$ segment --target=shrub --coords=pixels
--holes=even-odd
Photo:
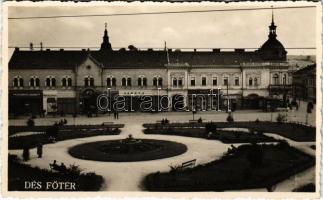
[[[259,145],[255,143],[253,143],[247,155],[247,158],[251,165],[252,166],[257,167],[262,165],[263,163],[263,154],[262,147]]]
[[[35,123],[33,119],[31,118],[29,118],[26,123],[27,123],[27,126],[30,127],[34,127],[35,125]]]
[[[276,120],[278,123],[282,123],[287,121],[287,116],[283,114],[279,113],[276,119]]]
[[[209,132],[213,133],[216,133],[217,129],[217,125],[214,123],[207,123],[205,126],[206,133],[211,133]]]
[[[226,120],[228,120],[226,121],[230,123],[235,121],[234,120],[234,119],[231,113],[229,113],[229,114]]]

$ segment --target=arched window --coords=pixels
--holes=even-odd
[[[67,81],[68,88],[69,87],[73,86],[72,85],[72,78],[68,78]]]
[[[153,86],[157,86],[157,78],[155,76],[153,79]]]
[[[285,73],[283,76],[283,85],[286,85],[287,81],[287,77]]]
[[[138,86],[142,86],[142,78],[140,76],[138,79]]]
[[[40,86],[40,80],[37,76],[35,79],[35,86],[38,87]]]
[[[56,80],[57,79],[53,78],[51,80],[52,87],[56,87]]]
[[[22,87],[24,86],[24,80],[22,78],[18,78],[19,80],[19,86]]]
[[[145,76],[142,81],[143,82],[143,86],[147,86],[147,78]]]
[[[15,77],[13,83],[14,88],[15,87],[19,87],[19,82],[17,77]]]
[[[278,85],[279,83],[279,78],[278,74],[274,74],[273,77],[273,83],[274,85]]]
[[[163,84],[163,80],[160,76],[160,78],[158,78],[158,86],[162,86]]]
[[[109,76],[106,81],[107,82],[107,86],[110,87],[111,87],[111,78]]]
[[[131,86],[132,85],[131,82],[131,78],[127,78],[127,86]]]
[[[257,86],[258,86],[258,79],[256,78],[254,78],[254,85]]]
[[[112,86],[114,86],[115,88],[116,84],[116,78],[112,78]]]
[[[122,78],[122,86],[126,86],[126,78]]]
[[[66,87],[67,83],[67,82],[66,78],[63,78],[62,81],[62,86],[65,87]]]
[[[30,79],[30,85],[31,87],[35,87],[35,82],[33,77],[31,78]]]
[[[93,87],[94,85],[94,78],[92,76],[90,79],[90,86]]]
[[[46,79],[46,87],[50,87],[51,85],[51,80],[48,76]]]
[[[253,79],[251,78],[249,78],[249,86],[252,86],[253,84]]]

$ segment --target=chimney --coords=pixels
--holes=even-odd
[[[194,52],[196,52],[197,51],[194,47]]]
[[[43,49],[43,44],[44,43],[40,42],[40,51],[44,50]]]
[[[218,53],[222,50],[218,48],[214,48],[213,50],[212,48],[212,52],[214,52]]]

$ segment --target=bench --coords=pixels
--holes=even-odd
[[[102,126],[108,125],[112,125],[114,123],[112,122],[104,122],[103,121]]]
[[[196,159],[191,160],[186,162],[183,162],[181,168],[183,169],[191,167],[194,167],[196,163]]]

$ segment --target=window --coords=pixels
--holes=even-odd
[[[235,86],[239,86],[239,77],[235,77]]]
[[[157,78],[155,76],[153,79],[153,86],[157,86],[158,82],[157,84]]]
[[[139,77],[138,80],[138,86],[142,86],[142,78]]]
[[[160,76],[160,78],[158,78],[158,86],[162,86],[163,84],[163,80]]]
[[[64,78],[62,80],[62,86],[65,87],[67,86],[67,80],[68,79]]]
[[[217,77],[213,77],[213,86],[216,86],[217,84]]]
[[[131,86],[131,78],[127,78],[127,86]]]
[[[106,81],[107,82],[107,86],[110,87],[111,87],[111,78],[109,76]]]
[[[112,86],[115,87],[116,85],[116,78],[112,78]]]
[[[191,86],[195,86],[195,77],[191,77]]]
[[[142,82],[143,86],[147,86],[147,78],[145,76],[142,80]]]
[[[173,78],[173,86],[176,87],[177,87],[177,79],[175,78]]]
[[[94,85],[94,78],[89,76],[87,76],[86,78],[85,76],[84,82],[84,86],[87,87],[93,87]]]
[[[253,79],[251,78],[249,78],[249,86],[252,86],[253,84]]]
[[[39,78],[35,78],[35,86],[38,87],[40,86],[40,79]]]
[[[68,78],[67,81],[68,79],[67,84],[67,86],[70,87],[72,86],[72,78]]]
[[[126,86],[126,78],[122,78],[122,86]]]
[[[206,77],[202,77],[202,86],[206,86]]]
[[[13,83],[14,88],[15,87],[19,87],[19,81],[17,77],[15,77]]]
[[[22,78],[18,78],[19,80],[19,86],[22,87],[24,86],[24,80]]]
[[[30,85],[31,87],[35,87],[35,83],[34,78],[31,78],[30,81]]]
[[[53,78],[51,80],[51,85],[52,87],[56,87],[56,80],[57,79]]]
[[[283,76],[283,85],[287,85],[286,84],[287,77],[285,73]]]
[[[48,76],[46,79],[46,87],[50,87],[51,85],[51,80]]]
[[[40,85],[40,81],[38,77],[32,76],[30,79],[29,83],[30,87],[39,87]]]
[[[223,85],[228,86],[228,77],[224,77],[223,81]]]
[[[94,78],[92,76],[90,79],[90,85],[91,87],[94,86]]]
[[[279,83],[279,78],[278,74],[274,74],[273,77],[273,83],[274,85],[278,85]]]
[[[254,85],[257,86],[258,86],[258,79],[256,78],[254,78]]]
[[[178,86],[182,87],[181,86],[183,85],[182,80],[182,78],[179,78],[178,81]]]

